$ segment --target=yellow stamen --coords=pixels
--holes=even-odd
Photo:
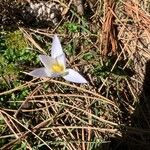
[[[64,72],[64,66],[60,64],[56,63],[57,64],[53,64],[52,67],[52,72],[56,73],[60,73]]]

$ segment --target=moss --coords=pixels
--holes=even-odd
[[[8,49],[13,49],[17,50],[26,49],[28,46],[26,41],[25,38],[24,38],[22,33],[18,30],[15,30],[17,31],[7,33],[5,40],[5,43]]]

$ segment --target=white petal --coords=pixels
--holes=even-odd
[[[65,79],[65,80],[76,83],[88,83],[84,77],[82,76],[77,72],[72,69],[66,69],[66,72],[68,72],[68,74],[62,77]]]
[[[43,64],[47,70],[50,70],[51,66],[56,60],[55,60],[49,56],[45,55],[39,55],[39,58],[40,60]]]
[[[52,41],[51,55],[52,58],[55,58],[63,54],[63,50],[59,39],[56,34],[55,36],[54,34],[53,43]]]
[[[51,75],[51,74],[47,72],[46,68],[40,68],[36,69],[28,73],[30,75],[36,77],[50,77]]]
[[[66,59],[65,54],[63,54],[57,57],[56,58],[57,62],[60,64],[62,64],[66,69]]]

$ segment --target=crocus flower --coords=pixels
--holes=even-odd
[[[67,69],[66,66],[66,58],[62,48],[61,44],[56,34],[53,39],[51,51],[51,57],[46,55],[39,55],[39,58],[42,63],[44,66],[44,67],[36,69],[30,72],[29,75],[36,77],[60,77],[60,76],[64,78],[65,80],[76,83],[87,83],[86,79],[76,71],[72,69]]]

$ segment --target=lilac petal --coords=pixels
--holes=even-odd
[[[51,65],[57,61],[49,56],[45,55],[39,55],[39,58],[41,62],[42,62],[46,69],[50,71],[51,66],[53,66]]]
[[[63,68],[66,68],[66,59],[65,54],[61,54],[63,55],[58,55],[60,56],[56,57],[57,62],[65,67]]]
[[[68,74],[62,77],[65,79],[65,80],[76,83],[88,83],[85,78],[76,71],[75,71],[72,69],[66,69],[66,72],[68,72]]]
[[[42,67],[44,68],[39,68],[32,71],[28,73],[30,75],[36,77],[51,77],[51,73],[46,70],[46,68]]]
[[[60,41],[58,37],[56,36],[58,35],[54,35],[54,36],[52,44],[51,53],[51,57],[55,59],[57,57],[63,54],[64,54]]]

